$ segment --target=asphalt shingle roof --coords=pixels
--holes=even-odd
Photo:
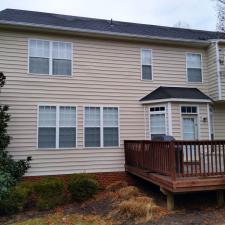
[[[211,98],[206,95],[198,89],[197,88],[193,88],[175,87],[166,87],[160,86],[160,87],[150,93],[144,97],[140,100],[141,102],[154,100],[167,99],[175,98],[182,99],[192,99],[211,100]]]
[[[225,34],[217,32],[188,29],[169,27],[141,24],[124,22],[114,21],[113,20],[112,25],[110,20],[97,19],[81,17],[64,15],[22,10],[10,9],[7,9],[0,11],[0,24],[1,20],[13,23],[24,23],[48,26],[62,27],[70,29],[80,29],[101,32],[105,32],[114,34],[117,33],[140,36],[146,36],[168,38],[182,39],[197,40],[221,39],[225,39]]]

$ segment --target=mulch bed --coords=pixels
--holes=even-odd
[[[174,211],[170,212],[166,210],[166,199],[164,195],[159,191],[158,187],[150,184],[143,181],[139,181],[137,185],[144,193],[154,199],[158,206],[162,207],[162,216],[159,212],[156,218],[152,221],[142,224],[143,225],[205,225],[220,225],[225,224],[225,207],[219,208],[216,205],[216,192],[195,193],[182,195],[177,195],[175,198],[175,204],[176,208]],[[107,198],[102,197],[104,194],[104,192],[97,195],[95,199],[88,201],[82,204],[75,203],[66,205],[62,207],[66,215],[67,214],[76,213],[85,215],[92,214],[101,215],[99,216],[107,217],[109,213],[113,210],[113,202],[111,198],[105,197]],[[22,213],[8,217],[0,217],[0,224],[3,225],[8,224],[19,221],[23,221],[29,219],[46,215],[50,213],[54,212],[54,210],[40,212],[33,210]],[[115,218],[115,221],[119,219],[122,225],[132,225],[136,223],[129,219],[125,219],[121,218]]]

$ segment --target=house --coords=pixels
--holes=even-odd
[[[216,32],[158,26],[62,15],[11,9],[6,9],[0,12],[0,70],[7,76],[7,82],[2,91],[0,96],[2,104],[8,104],[10,108],[11,119],[8,131],[13,138],[8,149],[17,160],[32,155],[31,167],[27,173],[26,177],[32,177],[48,175],[64,175],[74,173],[97,173],[104,180],[114,180],[125,176],[124,140],[154,140],[164,135],[171,135],[177,140],[225,140],[225,65],[224,61],[225,45],[225,34]]]

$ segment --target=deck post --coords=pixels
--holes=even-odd
[[[220,207],[224,205],[224,197],[223,190],[217,190],[217,205]]]
[[[167,190],[165,190],[165,189],[160,187],[160,191],[165,195],[166,195],[167,201],[167,209],[169,210],[173,210],[174,208],[174,194],[171,192]]]
[[[171,141],[169,147],[170,145],[169,149],[170,151],[169,155],[170,153],[170,158],[171,168],[170,166],[171,173],[171,177],[174,182],[176,179],[176,166],[175,151],[175,146],[173,141]]]
[[[173,210],[174,208],[174,194],[171,192],[167,192],[167,209],[169,210]]]

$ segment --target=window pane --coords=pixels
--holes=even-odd
[[[56,128],[39,128],[38,131],[38,148],[55,148],[56,146]]]
[[[85,147],[100,147],[100,128],[85,128]]]
[[[71,60],[55,59],[53,59],[53,75],[71,75]]]
[[[152,80],[152,67],[147,65],[142,65],[142,79],[147,80]]]
[[[142,49],[141,54],[142,54],[141,57],[142,61],[142,65],[151,65],[151,50],[146,49]]]
[[[65,127],[75,127],[76,125],[76,109],[75,107],[61,106],[60,109],[60,117],[59,126],[62,127],[62,126]]]
[[[192,68],[190,69],[189,67],[188,72],[188,82],[202,82],[202,73],[201,69],[196,69]]]
[[[56,125],[56,107],[54,106],[40,106],[39,109],[39,127],[55,127]]]
[[[117,146],[119,145],[118,140],[118,128],[104,128],[104,145],[105,147],[110,146]]]
[[[49,41],[39,40],[30,40],[29,43],[29,56],[31,57],[48,58],[50,54],[48,53],[50,53],[50,49],[49,45],[50,47]]]
[[[201,68],[201,55],[199,54],[187,54],[187,67],[190,68]]]
[[[98,107],[85,107],[85,127],[99,127],[100,125],[100,108]]]
[[[67,59],[71,60],[72,46],[72,44],[71,43],[59,42],[53,42],[53,58],[56,59]]]
[[[112,107],[104,107],[103,110],[103,123],[104,127],[117,127],[118,125],[118,108]]]
[[[29,60],[29,72],[32,73],[45,74],[49,74],[49,60],[48,58],[44,58],[30,57]]]
[[[151,131],[152,134],[165,134],[165,114],[157,114],[155,115],[150,115],[150,119]]]
[[[66,148],[75,147],[76,145],[76,128],[59,128],[59,147],[62,148],[62,147]]]

